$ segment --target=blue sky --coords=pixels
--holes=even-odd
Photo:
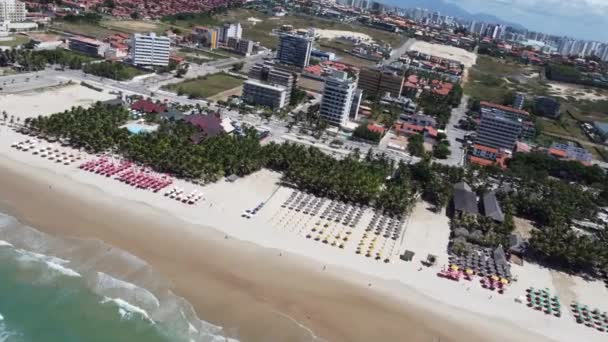
[[[608,0],[445,0],[445,1],[459,6],[472,13],[482,13],[492,14],[504,20],[520,23],[531,30],[596,40],[608,42]]]

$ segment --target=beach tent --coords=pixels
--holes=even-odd
[[[413,258],[415,254],[414,252],[407,250],[400,256],[400,259],[408,262],[413,260]]]
[[[231,175],[230,175],[224,179],[228,182],[232,182],[231,183],[236,181],[239,177],[237,175],[233,174]]]

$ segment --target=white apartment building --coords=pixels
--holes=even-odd
[[[223,43],[227,43],[229,38],[234,38],[238,40],[242,39],[242,27],[240,23],[225,23],[224,25],[220,27],[218,40]]]
[[[0,0],[0,22],[6,21],[17,22],[21,22],[26,20],[26,16],[27,12],[26,8],[25,3],[15,0]]]
[[[170,37],[158,36],[154,33],[144,34],[134,33],[131,38],[131,57],[133,65],[148,66],[166,66],[169,64],[170,48]]]
[[[356,89],[356,82],[348,77],[348,74],[344,72],[335,72],[333,75],[326,78],[320,110],[320,115],[330,124],[337,126],[344,126],[348,123],[353,99],[353,95]]]

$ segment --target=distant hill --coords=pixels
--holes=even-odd
[[[426,8],[434,11],[438,11],[443,15],[449,15],[471,21],[481,21],[506,25],[518,29],[526,29],[522,25],[500,19],[494,15],[483,13],[478,13],[474,14],[467,11],[456,4],[448,3],[443,0],[382,0],[382,2],[388,5],[395,6],[402,8]]]

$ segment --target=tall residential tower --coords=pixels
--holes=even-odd
[[[291,33],[282,33],[279,37],[279,44],[277,54],[277,59],[282,63],[293,65],[303,68],[309,64],[314,37],[307,35],[303,35],[289,32]]]
[[[335,72],[334,74],[326,78],[320,109],[320,116],[332,125],[343,126],[349,121],[349,117],[356,88],[356,82],[350,78],[346,72]]]
[[[170,46],[170,38],[163,36],[158,36],[154,33],[144,34],[134,33],[131,38],[131,49],[132,61],[134,65],[147,66],[166,66],[169,64]]]

